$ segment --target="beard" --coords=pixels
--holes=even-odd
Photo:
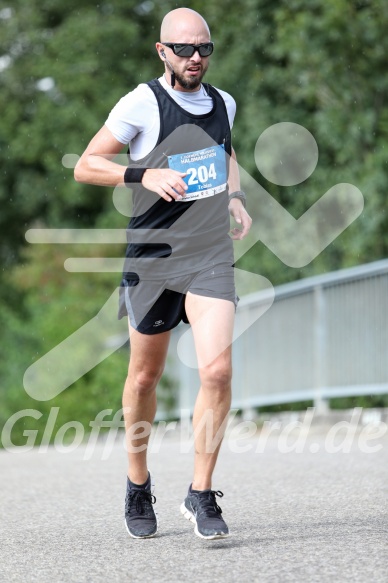
[[[191,90],[195,89],[199,87],[206,72],[208,67],[209,66],[203,67],[199,75],[194,77],[184,77],[184,74],[179,73],[175,71],[175,80],[179,83],[181,87],[187,90]]]

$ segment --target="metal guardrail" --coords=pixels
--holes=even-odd
[[[334,397],[388,393],[388,260],[381,260],[370,264],[317,276],[276,287],[274,304],[233,344],[233,396],[232,407],[248,412],[251,408],[280,403],[312,400],[318,409],[325,408],[327,399]],[[188,329],[183,324],[173,331],[167,370],[177,381],[177,401],[179,409],[192,412],[199,385],[198,371],[185,366],[178,357],[176,347],[180,336]],[[255,318],[255,313],[268,299],[267,292],[258,292],[241,298],[235,318]]]

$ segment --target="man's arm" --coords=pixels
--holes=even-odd
[[[241,200],[237,198],[231,198],[228,209],[230,213],[238,224],[241,225],[242,229],[236,228],[231,229],[232,239],[237,240],[243,239],[248,233],[252,224],[252,220],[245,208]],[[230,159],[228,183],[229,191],[230,194],[240,190],[240,179],[238,166],[235,152],[233,148]]]
[[[106,126],[103,126],[93,138],[80,158],[74,170],[74,178],[78,182],[103,186],[109,186],[114,187],[125,185],[124,176],[126,167],[111,161],[115,156],[120,153],[125,145],[118,141]],[[182,178],[186,174],[170,169],[147,169],[142,178],[142,184],[145,188],[154,192],[169,202],[180,197],[184,196],[187,186]]]

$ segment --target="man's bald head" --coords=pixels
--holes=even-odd
[[[193,10],[188,8],[179,8],[171,11],[165,16],[162,22],[160,36],[161,42],[205,42],[210,40],[210,30],[205,20],[200,14]]]

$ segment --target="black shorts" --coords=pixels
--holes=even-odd
[[[233,265],[227,264],[220,264],[205,269],[194,274],[184,275],[161,281],[143,281],[127,279],[122,279],[120,291],[119,319],[128,315],[132,327],[144,334],[156,334],[170,330],[178,325],[181,321],[188,323],[185,307],[185,297],[188,291],[194,294],[214,298],[224,299],[231,301],[237,306],[238,300],[235,290]]]

